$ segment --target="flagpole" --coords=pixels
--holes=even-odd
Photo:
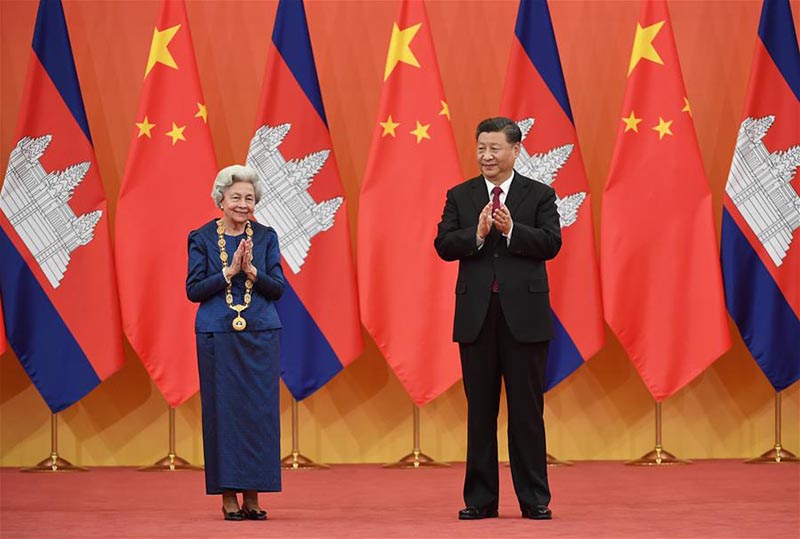
[[[139,469],[139,471],[198,471],[204,469],[200,466],[196,466],[176,454],[175,443],[175,407],[169,406],[169,450],[167,455],[153,464]]]
[[[775,395],[775,443],[774,447],[755,458],[745,461],[745,463],[752,464],[775,463],[775,464],[784,463],[798,463],[800,460],[796,455],[782,447],[781,442],[781,392],[776,390]]]
[[[303,469],[316,470],[329,469],[327,465],[316,463],[309,458],[301,454],[299,450],[299,438],[298,401],[292,397],[292,452],[281,460],[281,468],[294,470]]]
[[[431,457],[421,452],[420,445],[420,426],[419,407],[413,404],[413,448],[412,452],[404,456],[394,463],[385,464],[383,468],[396,468],[400,469],[407,468],[434,467],[449,467],[449,463],[437,462]]]
[[[80,466],[74,465],[65,459],[61,458],[58,453],[58,437],[57,414],[51,414],[51,453],[49,457],[41,461],[33,467],[26,467],[21,469],[22,472],[60,472],[89,471],[88,469]]]
[[[656,401],[656,433],[655,448],[638,459],[626,462],[626,465],[648,466],[657,465],[691,464],[691,461],[677,458],[669,452],[663,449],[662,442],[662,409],[661,402]]]

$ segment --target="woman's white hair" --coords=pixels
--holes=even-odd
[[[220,170],[215,179],[212,187],[211,196],[217,206],[221,204],[225,192],[234,182],[246,182],[251,183],[254,187],[256,204],[258,204],[263,195],[264,191],[256,171],[252,168],[248,166],[238,165],[231,165]]]

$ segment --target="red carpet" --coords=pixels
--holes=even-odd
[[[468,537],[603,538],[798,538],[800,534],[800,465],[746,465],[736,461],[701,461],[687,467],[637,468],[609,462],[581,462],[570,468],[550,468],[554,520],[541,522],[520,519],[507,466],[501,469],[500,519],[462,523],[455,518],[461,504],[462,463],[446,469],[388,470],[372,465],[336,466],[326,471],[284,471],[284,493],[261,496],[262,504],[269,511],[270,521],[223,522],[219,497],[204,496],[202,472],[144,473],[126,468],[98,468],[86,473],[54,474],[26,474],[10,468],[0,469],[0,535],[3,539],[26,538],[205,538],[387,538]]]

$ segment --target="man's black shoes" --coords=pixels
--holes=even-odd
[[[460,510],[458,516],[459,520],[476,520],[490,518],[498,518],[498,512],[496,508],[480,508],[472,506],[469,506]]]
[[[522,517],[535,520],[548,520],[552,519],[552,512],[547,506],[543,505],[536,505],[532,506],[522,507]]]
[[[487,507],[483,508],[469,506],[460,510],[458,516],[459,520],[477,520],[489,518],[498,518],[498,512],[496,508]],[[522,507],[521,512],[522,518],[537,520],[548,520],[552,519],[552,511],[545,505],[530,506]]]

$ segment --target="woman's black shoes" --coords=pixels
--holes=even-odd
[[[267,512],[263,510],[259,509],[250,509],[243,505],[241,509],[245,519],[254,520],[267,520]]]
[[[232,521],[242,521],[247,518],[242,509],[235,511],[228,512],[223,506],[222,510],[225,520]]]

